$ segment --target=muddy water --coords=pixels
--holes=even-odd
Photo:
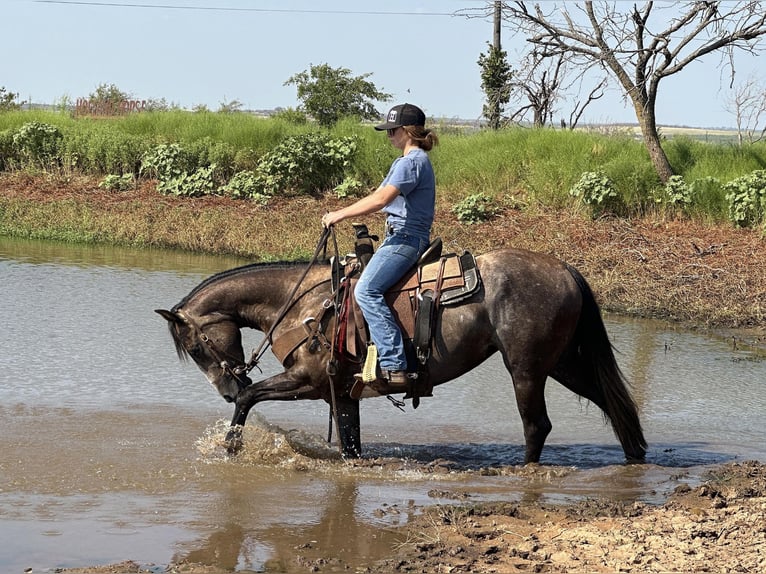
[[[354,567],[387,555],[397,538],[387,527],[405,523],[419,505],[462,499],[563,499],[608,494],[628,500],[659,501],[681,481],[695,482],[710,465],[735,459],[766,459],[762,430],[766,425],[766,364],[756,355],[727,341],[674,330],[670,325],[609,317],[607,323],[621,366],[633,383],[650,447],[647,466],[625,467],[619,447],[597,411],[552,381],[546,392],[553,426],[540,469],[520,468],[523,455],[521,427],[508,376],[495,358],[469,375],[442,387],[417,410],[399,411],[384,399],[362,401],[364,460],[356,465],[338,461],[335,449],[323,442],[329,420],[326,404],[312,402],[259,405],[246,432],[246,449],[236,460],[227,459],[219,445],[230,410],[194,367],[177,361],[164,322],[152,309],[174,305],[206,275],[242,263],[233,259],[176,253],[60,245],[0,238],[0,319],[3,335],[0,357],[0,572],[17,572],[101,564],[130,559],[162,569],[173,560],[187,559],[238,571],[291,569],[296,546],[317,557],[337,558]],[[266,361],[266,376],[278,371],[278,364]],[[248,348],[259,343],[258,333],[246,339]]]

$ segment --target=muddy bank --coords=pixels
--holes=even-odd
[[[564,505],[528,502],[471,504],[460,491],[438,493],[439,497],[452,503],[427,508],[406,526],[397,530],[397,542],[392,545],[390,558],[354,570],[372,573],[409,572],[457,573],[522,571],[559,573],[664,572],[766,572],[766,464],[750,461],[723,465],[712,470],[703,484],[679,487],[661,507],[638,503],[626,504],[605,498],[591,499]],[[265,564],[265,572],[342,572],[354,569],[338,557],[323,555],[308,541],[295,547],[291,563]],[[226,570],[202,564],[186,562],[161,567],[128,562],[108,566],[60,570],[68,574],[119,574],[159,572],[194,574],[223,574]]]

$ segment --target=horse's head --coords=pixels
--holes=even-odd
[[[170,332],[180,359],[185,360],[191,357],[209,381],[227,402],[234,402],[240,391],[253,382],[245,373],[245,363],[240,330],[236,323],[227,316],[220,314],[209,315],[202,317],[193,317],[179,310],[155,310],[168,321]]]

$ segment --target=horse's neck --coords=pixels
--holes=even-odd
[[[222,280],[209,286],[200,301],[200,308],[204,308],[205,312],[228,315],[242,327],[247,327],[262,331],[267,331],[279,317],[280,312],[284,309],[294,292],[296,297],[322,280],[330,272],[323,273],[321,269],[312,269],[303,281],[297,285],[306,268],[299,266],[288,267],[257,267],[250,271],[226,280]]]

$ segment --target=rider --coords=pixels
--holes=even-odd
[[[368,324],[371,339],[376,346],[383,378],[392,386],[406,386],[408,382],[408,366],[402,333],[384,297],[386,291],[400,280],[407,271],[413,267],[428,246],[435,208],[435,177],[428,153],[438,142],[438,136],[430,129],[425,128],[426,117],[423,111],[413,104],[405,103],[391,107],[385,122],[374,128],[379,131],[386,130],[389,142],[403,153],[392,164],[384,180],[374,192],[349,206],[322,216],[322,225],[329,227],[346,219],[381,211],[387,214],[385,238],[364,269],[355,288],[356,299]]]

